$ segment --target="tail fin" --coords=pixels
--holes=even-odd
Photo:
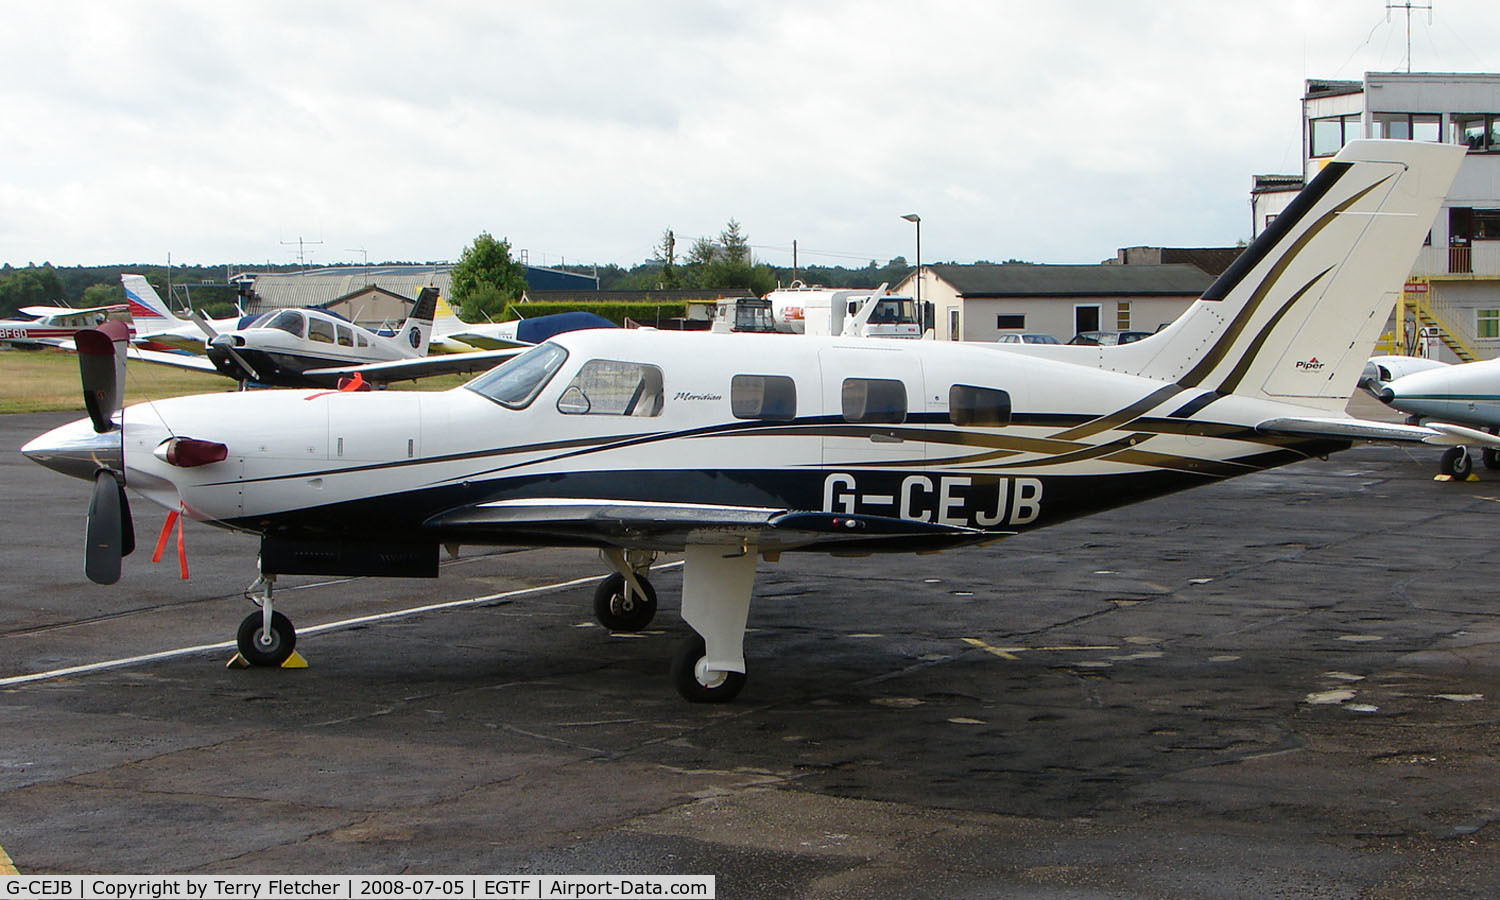
[[[1393,140],[1350,142],[1190,308],[1167,328],[1147,339],[1111,350],[1108,367],[1196,388],[1297,403],[1331,411],[1343,410],[1466,152],[1462,146]]]
[[[427,355],[433,326],[438,298],[437,288],[432,287],[423,287],[411,312],[398,331],[394,340],[398,341],[404,349],[408,347],[413,351],[413,355],[420,357]]]
[[[188,320],[180,318],[174,314],[147,281],[145,277],[137,274],[121,274],[121,280],[132,318],[138,329],[172,327],[192,324]]]
[[[446,299],[438,296],[435,302],[434,325],[434,334],[442,336],[464,329],[465,324],[455,313]]]

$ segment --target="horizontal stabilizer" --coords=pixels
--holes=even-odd
[[[1443,423],[1434,423],[1418,426],[1348,418],[1276,418],[1260,422],[1255,429],[1261,432],[1358,440],[1421,443],[1442,446],[1477,445],[1500,448],[1500,437],[1466,427]]]

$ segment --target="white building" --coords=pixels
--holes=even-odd
[[[1413,270],[1403,301],[1402,314],[1392,318],[1392,336],[1408,350],[1417,345],[1418,328],[1445,334],[1439,355],[1447,360],[1500,357],[1500,74],[1446,73],[1371,73],[1361,81],[1308,80],[1302,103],[1303,181],[1310,180],[1347,141],[1365,137],[1467,144],[1469,153]],[[1256,176],[1251,198],[1256,235],[1288,204],[1302,184],[1286,176]]]

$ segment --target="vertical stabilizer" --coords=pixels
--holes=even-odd
[[[130,313],[138,331],[183,326],[191,326],[191,322],[174,315],[147,281],[145,277],[137,274],[122,274],[121,279]]]
[[[392,339],[398,343],[402,352],[414,357],[427,357],[438,300],[438,290],[434,287],[423,287],[408,318],[404,321],[396,336]]]
[[[1107,367],[1200,389],[1280,400],[1333,411],[1343,410],[1464,157],[1464,147],[1402,140],[1351,141],[1186,312],[1158,335],[1113,350]]]

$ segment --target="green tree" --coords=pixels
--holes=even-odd
[[[509,303],[519,300],[527,288],[524,266],[512,259],[508,240],[495,238],[486,231],[477,236],[464,250],[451,272],[450,301],[459,308],[459,316],[466,321],[475,322],[498,318]]]
[[[125,297],[122,285],[118,283],[113,284],[100,282],[90,285],[84,289],[81,300],[84,307],[94,307],[125,303]]]

